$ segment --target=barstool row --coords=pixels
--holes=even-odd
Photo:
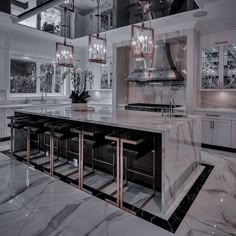
[[[156,189],[156,165],[154,152],[155,150],[153,135],[141,132],[116,128],[107,127],[107,126],[83,123],[33,116],[17,115],[8,117],[11,121],[9,125],[11,129],[11,155],[13,159],[18,154],[14,147],[15,133],[22,129],[26,131],[26,155],[21,156],[22,160],[29,165],[33,165],[53,176],[66,178],[68,182],[82,190],[87,192],[100,191],[109,197],[104,199],[123,209],[130,211],[130,209],[125,208],[123,203],[126,202],[126,191],[129,185],[129,175],[138,175],[152,180],[152,191],[148,189],[149,195],[138,207],[143,208],[155,195]],[[137,160],[152,152],[152,174],[148,173],[132,168],[128,162]],[[37,135],[37,153],[32,152],[32,135]],[[111,154],[111,158],[102,158],[97,152],[106,150]],[[70,142],[77,143],[77,152],[70,149]],[[85,150],[91,151],[91,155],[86,155]],[[49,145],[45,140],[49,136]],[[70,156],[77,156],[74,159]],[[98,168],[100,164],[103,168]]]

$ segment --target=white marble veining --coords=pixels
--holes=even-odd
[[[70,107],[63,106],[65,107],[50,108],[44,107],[40,108],[36,108],[26,109],[20,110],[21,113],[38,115],[56,118],[60,118],[77,121],[107,125],[118,127],[127,128],[158,133],[162,133],[183,124],[199,118],[199,116],[191,116],[179,118],[174,117],[170,119],[166,116],[162,116],[158,113],[146,112],[137,111],[119,110],[112,110],[100,112],[99,111],[91,112],[86,112],[72,111]]]
[[[48,176],[42,173],[14,160],[12,161],[4,155],[0,153],[0,235],[9,236],[57,236],[120,236],[141,236],[145,235],[152,236],[171,236],[173,234],[143,220],[127,213],[58,180]],[[236,154],[210,150],[203,150],[202,155],[203,161],[215,166],[207,181],[175,234],[177,236],[204,236],[209,235],[228,236],[232,236],[236,235],[236,200],[235,196],[236,186]]]
[[[183,124],[166,132],[162,137],[162,177],[162,205],[165,210],[169,210],[168,209],[178,196],[185,185],[189,183],[190,179],[190,176],[197,172],[200,166],[201,158],[201,119],[196,119],[189,122]]]
[[[162,171],[161,176],[162,186],[161,197],[162,201],[161,205],[163,211],[167,210],[178,196],[182,187],[190,181],[189,177],[196,171],[200,163],[201,158],[200,153],[201,149],[200,145],[201,137],[201,119],[197,116],[192,116],[180,118],[169,118],[165,116],[162,116],[158,113],[121,110],[109,110],[109,112],[101,112],[97,111],[93,112],[78,112],[72,111],[65,107],[60,107],[62,108],[50,109],[43,108],[39,109],[23,110],[22,113],[38,115],[56,118],[62,118],[72,120],[113,126],[157,133],[162,134],[162,142],[161,169]]]

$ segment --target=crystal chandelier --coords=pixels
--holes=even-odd
[[[103,38],[98,35],[89,35],[89,61],[91,62],[103,64],[106,64],[106,59],[107,43],[106,38]]]
[[[70,45],[67,45],[66,41],[65,40],[64,44],[60,43],[56,43],[56,60],[58,65],[66,67],[73,67],[74,57],[74,47]]]
[[[146,27],[145,27],[143,23],[141,26],[137,25],[132,25],[131,36],[131,53],[132,57],[137,58],[143,58],[152,59],[154,55],[154,29]]]
[[[71,45],[67,44],[66,34],[66,30],[68,26],[67,25],[67,13],[67,9],[68,8],[64,7],[64,16],[65,21],[64,30],[64,34],[65,40],[64,38],[64,43],[56,43],[56,61],[58,65],[66,67],[73,67],[74,61],[74,47]]]
[[[99,23],[101,15],[100,14],[100,0],[97,0],[98,6],[97,21],[97,35],[89,35],[89,43],[88,41],[89,47],[89,54],[88,58],[89,62],[99,63],[102,64],[106,64],[106,59],[107,45],[107,41],[105,37],[104,38],[99,35]]]

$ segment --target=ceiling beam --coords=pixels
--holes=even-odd
[[[44,3],[31,9],[30,10],[23,13],[16,17],[12,17],[12,19],[13,23],[17,23],[29,18],[42,12],[48,9],[56,6],[61,4],[65,2],[65,0],[49,0]]]

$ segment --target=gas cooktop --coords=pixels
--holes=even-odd
[[[132,103],[134,104],[129,104],[125,106],[125,109],[128,110],[145,111],[156,112],[168,112],[170,108],[170,105],[166,104],[154,104],[138,103]],[[172,108],[181,107],[183,106],[177,105],[173,105]]]

